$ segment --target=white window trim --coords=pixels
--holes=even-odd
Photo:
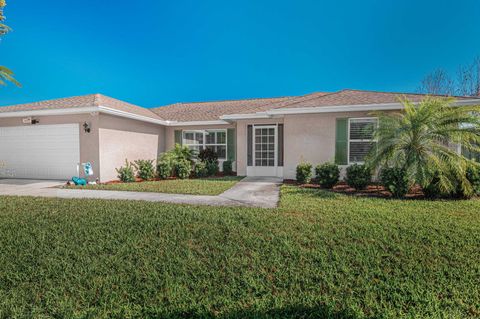
[[[351,140],[350,137],[350,131],[351,121],[354,120],[376,120],[376,124],[378,127],[378,117],[359,117],[355,118],[350,118],[348,119],[347,140],[347,161],[348,165],[357,164],[363,164],[366,162],[362,161],[358,162],[354,162],[350,161],[350,142],[377,142],[377,139],[361,139],[359,140],[355,139]]]
[[[205,148],[208,146],[225,146],[225,157],[223,158],[218,158],[219,161],[226,161],[228,158],[228,147],[227,142],[228,138],[227,133],[227,129],[202,129],[200,130],[182,130],[182,145],[189,146],[197,146]],[[208,144],[206,142],[206,135],[207,131],[210,132],[224,132],[225,134],[225,142],[223,145],[222,143]],[[192,144],[186,143],[185,134],[187,134],[188,133],[202,133],[203,135],[203,143],[201,144]]]

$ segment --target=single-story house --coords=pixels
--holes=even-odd
[[[175,104],[148,109],[99,94],[57,99],[26,104],[0,107],[0,177],[44,179],[68,179],[76,175],[82,175],[81,163],[89,162],[93,165],[94,177],[103,182],[116,179],[115,169],[123,165],[125,160],[156,159],[158,155],[174,147],[175,143],[186,145],[193,149],[212,148],[218,153],[220,161],[231,160],[238,175],[257,176],[276,176],[288,179],[295,178],[295,169],[298,163],[305,161],[315,164],[332,161],[344,166],[354,163],[361,163],[374,142],[369,129],[378,121],[371,113],[377,111],[392,111],[401,109],[400,97],[415,102],[421,101],[425,95],[355,90],[342,90],[330,93],[319,92],[302,96]],[[456,97],[456,106],[480,104],[480,98]]]

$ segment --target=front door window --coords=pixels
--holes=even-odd
[[[254,139],[255,143],[254,154],[255,158],[254,159],[255,166],[271,167],[275,166],[275,162],[276,146],[275,148],[276,140],[276,136],[275,132],[276,128],[271,126],[267,127],[255,127],[254,132]]]

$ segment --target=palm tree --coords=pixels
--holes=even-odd
[[[404,110],[392,113],[378,113],[379,123],[375,133],[377,141],[377,147],[370,153],[367,162],[371,168],[378,168],[392,166],[400,168],[407,172],[412,183],[416,183],[423,187],[427,187],[434,178],[438,179],[438,185],[441,191],[451,194],[458,186],[467,194],[472,193],[472,186],[466,177],[466,171],[470,165],[480,166],[464,157],[458,150],[462,148],[471,152],[480,152],[480,106],[466,106],[458,107],[452,106],[453,99],[427,97],[417,105],[407,100],[403,100]]]
[[[6,85],[7,81],[12,83],[20,87],[21,85],[13,76],[13,72],[9,69],[3,66],[0,66],[0,85]]]
[[[20,87],[20,83],[16,80],[15,80],[13,76],[13,72],[9,69],[3,66],[0,66],[0,85],[6,85],[7,82],[10,82]],[[2,36],[8,33],[11,29],[3,23],[5,19],[5,17],[3,13],[3,9],[6,5],[6,4],[5,0],[0,0],[0,36]]]

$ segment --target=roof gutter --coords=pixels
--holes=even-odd
[[[382,104],[370,104],[348,105],[327,106],[295,108],[286,108],[272,109],[265,112],[242,114],[235,114],[222,116],[221,119],[230,121],[234,121],[244,119],[262,119],[276,117],[280,117],[286,115],[316,114],[327,113],[347,112],[366,111],[380,111],[399,110],[404,109],[404,105],[401,103],[386,103]],[[480,99],[469,99],[455,102],[451,105],[457,106],[480,105]],[[419,102],[415,102],[414,104],[419,104]]]
[[[301,114],[324,113],[344,112],[367,111],[380,111],[399,110],[404,109],[404,105],[401,103],[386,103],[382,104],[368,104],[352,105],[330,106],[315,107],[299,108],[288,108],[274,109],[266,112],[270,115],[278,115]],[[475,105],[480,104],[480,99],[471,99],[467,100],[463,100],[452,103],[453,106],[462,106]],[[421,102],[415,102],[413,104],[417,105]]]
[[[226,115],[220,116],[220,119],[226,121],[233,121],[247,119],[265,119],[273,117],[267,112],[248,113],[246,114],[236,114]]]
[[[83,107],[81,108],[59,109],[45,109],[41,110],[23,111],[4,112],[4,113],[0,112],[0,118],[22,117],[37,116],[60,115],[67,115],[84,114],[88,113],[99,112],[99,107]]]
[[[190,121],[186,122],[178,121],[168,121],[168,126],[174,126],[172,127],[179,126],[194,126],[213,125],[226,125],[230,124],[230,122],[222,120],[210,120],[208,121]]]
[[[26,111],[0,112],[0,118],[24,117],[37,116],[71,115],[97,113],[95,112],[106,114],[137,120],[150,123],[163,125],[167,126],[170,125],[170,121],[161,120],[148,117],[114,109],[108,107],[100,106],[95,106],[91,107],[70,108],[66,109],[49,109]]]
[[[107,107],[101,106],[97,107],[101,113],[113,115],[127,118],[146,122],[150,123],[159,124],[167,126],[169,126],[171,122],[163,120],[151,118],[146,116],[139,115],[128,112],[122,111]]]

